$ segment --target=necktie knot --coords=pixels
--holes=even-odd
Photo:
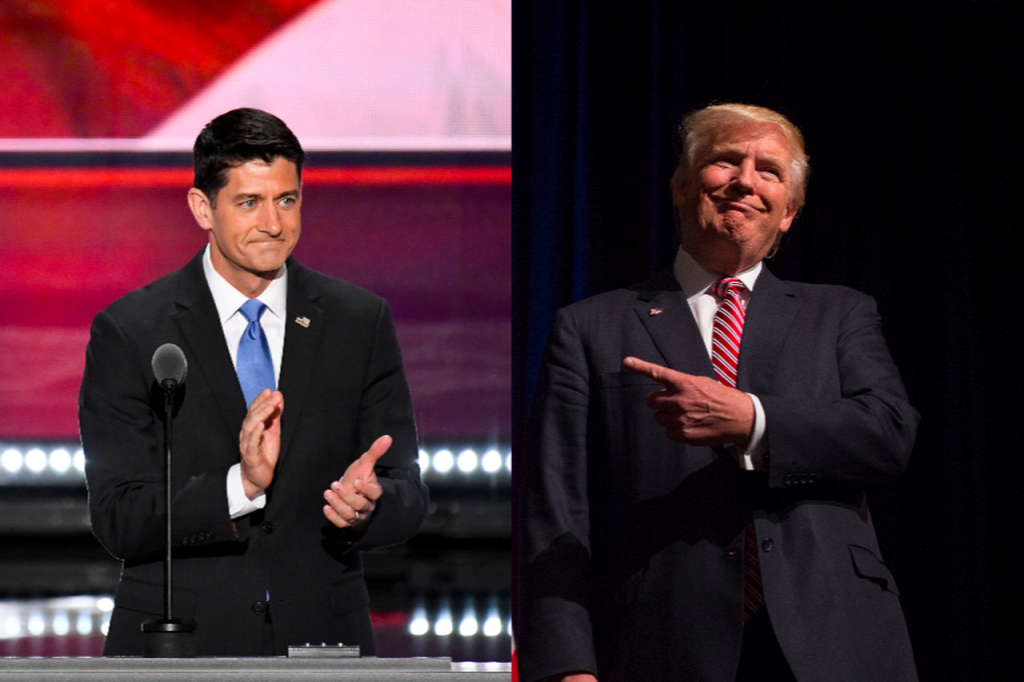
[[[745,286],[741,280],[735,277],[722,277],[714,283],[712,290],[714,294],[723,300],[734,296],[738,297],[745,289]]]
[[[257,299],[250,299],[240,307],[240,311],[250,323],[258,321],[267,305]]]

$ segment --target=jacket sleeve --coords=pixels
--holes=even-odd
[[[792,343],[816,344],[803,351],[787,352],[788,357],[798,358],[796,366],[781,373],[793,378],[767,393],[758,393],[766,414],[771,487],[785,487],[807,483],[829,483],[861,487],[891,481],[905,471],[920,417],[908,401],[900,376],[882,335],[881,324],[874,299],[860,294],[847,298],[836,325],[823,325],[813,339],[793,339]]]
[[[525,532],[520,587],[522,598],[517,640],[521,679],[527,682],[570,671],[597,671],[588,604],[591,579],[590,520],[587,485],[587,429],[589,394],[589,380],[584,348],[569,312],[559,311],[550,336],[531,411],[524,455],[515,462],[523,477],[522,518]]]
[[[79,397],[79,424],[85,455],[90,514],[94,534],[112,555],[127,562],[154,560],[162,554],[165,546],[164,455],[163,396],[157,388],[146,357],[155,349],[139,349],[110,313],[101,311],[94,319],[86,355],[86,365]],[[237,541],[227,512],[226,481],[227,467],[214,467],[202,474],[184,476],[177,472],[172,477],[173,545],[178,546]]]
[[[358,425],[359,449],[356,456],[368,450],[371,444],[382,435],[390,435],[393,440],[391,447],[378,461],[374,470],[384,491],[368,525],[355,547],[362,550],[401,543],[415,535],[427,513],[428,491],[422,482],[418,462],[418,443],[410,394],[404,373],[402,360],[389,307],[386,302],[381,301],[376,323],[374,342],[366,372]]]

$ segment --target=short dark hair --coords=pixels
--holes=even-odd
[[[253,160],[260,160],[270,165],[279,156],[294,163],[300,179],[302,167],[306,156],[297,138],[282,120],[267,112],[252,108],[239,108],[220,115],[207,124],[196,139],[194,146],[194,186],[205,194],[212,206],[216,207],[216,196],[227,183],[227,170]]]

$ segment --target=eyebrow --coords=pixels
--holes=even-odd
[[[731,143],[726,143],[712,146],[707,155],[709,159],[722,154],[738,154],[745,155],[741,146]],[[784,169],[788,167],[777,155],[765,153],[756,156],[756,161],[766,161],[776,165],[779,169]]]
[[[244,193],[245,192],[236,194],[232,198],[233,202],[242,201],[253,199],[260,199],[265,198],[263,194],[258,192]],[[301,195],[299,189],[293,189],[280,193],[274,197],[275,200],[291,196],[296,198]]]

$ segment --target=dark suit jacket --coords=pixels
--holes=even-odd
[[[914,680],[916,673],[895,582],[882,560],[863,491],[866,485],[891,481],[904,470],[918,422],[883,339],[874,300],[847,288],[782,282],[763,269],[747,309],[738,373],[739,389],[758,395],[765,409],[770,462],[768,472],[745,472],[721,449],[669,442],[644,400],[660,386],[620,365],[627,354],[695,375],[714,377],[708,354],[684,296],[673,277],[587,299],[560,311],[552,332],[531,415],[526,456],[517,463],[524,471],[525,559],[521,579],[521,620],[516,639],[523,682],[570,670],[594,671],[600,680],[733,681],[740,651],[745,517],[755,517],[767,609],[785,655],[799,681]]]
[[[279,387],[285,398],[280,456],[264,509],[231,522],[227,508],[226,473],[239,460],[238,433],[247,409],[204,274],[200,254],[182,269],[121,298],[94,318],[80,397],[80,421],[94,534],[124,564],[105,654],[140,655],[139,624],[147,618],[162,617],[164,397],[156,387],[150,361],[156,348],[169,341],[181,347],[189,364],[185,382],[178,392],[173,428],[173,468],[174,616],[197,622],[200,655],[259,655],[265,617],[258,606],[269,590],[275,652],[284,653],[289,644],[342,642],[362,645],[364,655],[374,650],[359,550],[402,542],[416,533],[426,510],[427,492],[420,479],[412,407],[387,302],[364,290],[306,269],[291,258],[288,262],[287,323]],[[377,473],[384,491],[364,535],[357,542],[329,523],[322,513],[324,491],[378,436],[391,434],[394,444],[378,462]],[[293,321],[308,317],[308,327]]]

